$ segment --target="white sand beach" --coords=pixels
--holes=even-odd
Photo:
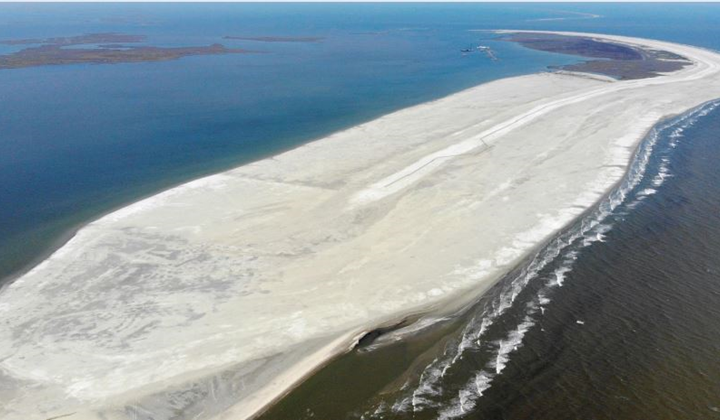
[[[66,420],[168,418],[172,412],[188,419],[245,419],[255,414],[333,356],[352,347],[363,333],[413,314],[454,311],[474,300],[536,248],[598,201],[622,178],[639,142],[657,121],[720,97],[720,54],[699,48],[657,41],[605,35],[591,36],[678,53],[694,62],[680,71],[653,78],[621,81],[551,72],[498,80],[431,102],[402,110],[276,156],[179,186],[110,214],[86,226],[52,256],[0,292],[0,418],[8,420],[42,420],[63,415]]]

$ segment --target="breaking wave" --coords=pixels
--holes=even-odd
[[[438,356],[424,368],[414,384],[406,383],[392,402],[384,401],[364,413],[360,419],[387,418],[387,414],[434,412],[436,418],[447,420],[461,418],[470,413],[491,386],[495,377],[503,373],[513,353],[522,346],[526,333],[536,326],[551,301],[553,289],[564,286],[581,250],[603,241],[615,222],[615,216],[621,216],[655,193],[672,174],[670,154],[683,138],[683,132],[720,105],[718,100],[701,106],[681,116],[655,126],[643,140],[623,180],[593,208],[571,227],[555,237],[520,270],[500,283],[490,298],[473,308],[468,321],[457,338],[449,342]],[[464,359],[479,356],[485,365],[470,371],[462,363]],[[658,159],[650,159],[660,140],[665,147],[656,152]],[[585,322],[576,320],[581,325]]]

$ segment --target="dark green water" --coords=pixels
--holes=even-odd
[[[720,419],[720,174],[720,108],[712,104],[659,128],[647,138],[625,183],[594,211],[553,241],[525,266],[505,279],[468,312],[424,333],[402,337],[393,344],[393,337],[338,358],[262,416],[262,420],[317,419],[629,419]]]

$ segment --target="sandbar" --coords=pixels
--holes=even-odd
[[[720,96],[720,54],[700,48],[651,40],[606,35],[566,33],[668,51],[692,61],[679,70],[650,78],[620,81],[565,72],[550,72],[493,81],[432,102],[398,111],[281,154],[176,187],[102,217],[81,229],[66,245],[0,292],[0,417],[9,420],[40,420],[60,416],[69,420],[170,418],[239,420],[252,417],[331,357],[352,347],[365,332],[412,315],[453,312],[473,301],[539,246],[601,199],[624,175],[640,140],[657,122]]]

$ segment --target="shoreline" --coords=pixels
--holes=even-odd
[[[541,251],[571,228],[589,215],[597,211],[602,204],[621,188],[622,184],[628,181],[631,169],[641,151],[644,142],[654,130],[665,122],[684,114],[693,112],[697,109],[705,106],[717,99],[711,99],[680,114],[670,114],[661,116],[652,127],[648,128],[636,143],[631,158],[625,168],[623,174],[597,201],[566,225],[560,228],[535,248],[524,255],[521,263],[502,274],[495,281],[478,291],[473,291],[472,297],[467,297],[461,302],[451,303],[452,297],[446,302],[445,309],[451,308],[449,317],[458,317],[473,307],[479,298],[516,271],[528,266]],[[265,402],[258,405],[241,407],[239,411],[228,410],[216,420],[228,420],[237,418],[251,420],[261,418],[265,412],[303,383],[306,379],[326,366],[338,357],[351,351],[357,346],[357,339],[378,329],[383,328],[383,325],[401,322],[412,315],[411,313],[398,314],[394,319],[387,320],[382,324],[367,328],[358,333],[354,334],[349,346],[345,345],[345,350],[340,350],[342,345],[336,347],[337,352],[318,352],[315,365],[295,375],[288,375],[294,378],[278,393],[278,389],[266,391],[276,396],[265,396]],[[598,34],[574,32],[541,31],[525,30],[492,30],[493,33],[536,33],[561,34],[587,36],[593,35],[600,39],[604,38],[603,34]],[[610,83],[618,81],[607,76],[590,73],[575,72],[560,69],[551,73],[564,74],[576,77],[584,77]],[[428,306],[422,310],[418,310],[415,314],[419,320],[422,316],[433,312],[432,306]],[[431,323],[417,331],[412,331],[410,335],[421,334],[428,329],[432,329],[435,323]],[[609,37],[608,39],[616,39],[619,37]],[[692,48],[700,48],[688,45]],[[717,52],[707,49],[713,53]]]
[[[579,223],[595,212],[614,194],[618,192],[624,183],[628,182],[631,168],[635,163],[646,139],[656,128],[665,122],[677,117],[679,115],[669,115],[664,117],[648,130],[637,145],[630,163],[627,167],[623,176],[601,197],[568,225],[564,226],[523,256],[522,262],[510,269],[485,288],[479,291],[474,291],[464,298],[458,306],[457,299],[448,298],[449,302],[455,299],[456,303],[446,305],[445,309],[450,308],[448,312],[442,312],[445,316],[418,329],[405,333],[401,331],[416,324],[402,325],[387,332],[391,334],[401,333],[401,339],[408,336],[421,335],[434,328],[438,323],[459,318],[472,309],[480,299],[502,282],[516,276],[520,272],[528,268],[534,261],[549,245],[563,236]],[[352,338],[344,344],[351,344],[343,346],[341,341],[335,342],[333,346],[329,346],[312,355],[314,360],[322,360],[312,367],[307,367],[307,359],[298,364],[299,372],[288,372],[289,385],[285,382],[285,389],[270,401],[258,405],[246,404],[238,411],[229,412],[218,417],[217,420],[229,420],[235,418],[251,420],[259,419],[277,403],[300,386],[305,380],[324,368],[338,358],[356,349],[359,344],[359,339],[380,329],[384,329],[386,324],[403,324],[408,317],[417,317],[416,322],[422,319],[426,315],[433,313],[433,308],[428,307],[413,314],[399,314],[394,319],[343,338]],[[712,100],[686,112],[691,114],[696,108],[701,108],[714,101]],[[332,351],[329,347],[333,347],[336,351]]]
[[[220,188],[226,183],[231,181],[228,172],[234,172],[238,169],[212,175],[195,180],[167,190],[158,194],[154,195],[148,199],[145,199],[103,216],[88,224],[77,232],[64,246],[53,253],[48,259],[29,270],[25,275],[29,276],[44,269],[49,262],[53,257],[62,259],[68,253],[73,252],[72,245],[74,241],[81,241],[81,238],[91,240],[88,238],[83,238],[83,230],[102,221],[118,222],[135,216],[139,213],[146,212],[163,206],[164,202],[177,195],[181,195],[194,190],[216,189]],[[476,299],[506,275],[507,271],[504,273],[495,272],[492,276],[486,274],[482,282],[476,281],[471,285],[459,289],[440,298],[433,298],[431,303],[419,304],[407,309],[411,313],[424,313],[435,311],[447,310],[454,307],[465,306],[470,302]],[[334,340],[332,340],[318,352],[305,358],[301,366],[297,366],[286,369],[282,378],[284,380],[290,380],[292,382],[291,386],[297,385],[302,379],[306,377],[326,363],[332,358],[343,352],[343,350],[348,348],[347,344],[356,340],[365,333],[352,330],[345,334]],[[269,383],[264,387],[251,394],[245,398],[234,407],[240,410],[231,409],[225,411],[215,418],[241,418],[245,416],[253,417],[257,416],[262,408],[257,408],[254,414],[248,412],[255,407],[261,406],[266,407],[290,391],[288,384],[277,384]],[[511,270],[517,267],[511,263],[514,261],[523,260],[536,251],[542,248],[560,233],[564,229],[575,222],[579,216],[576,212],[566,214],[561,218],[563,222],[552,221],[544,222],[555,229],[549,237],[545,231],[529,234],[530,238],[525,242],[529,243],[532,242],[533,235],[545,238],[540,242],[535,242],[530,251],[526,250],[524,254],[511,256],[507,270]],[[641,123],[644,128],[648,123],[652,123],[650,128],[639,130],[643,133],[638,140],[636,130],[624,139],[624,143],[620,143],[626,147],[633,146],[633,151],[630,155],[630,163],[633,159],[638,147],[648,131],[663,119],[669,117],[670,114],[653,114]],[[385,175],[380,180],[389,179],[410,179],[412,184],[414,182],[419,182],[416,174],[420,173],[420,178],[427,176],[431,171],[434,176],[439,169],[432,167],[430,172],[424,173],[425,166],[421,166],[419,170],[411,171],[409,175],[398,178],[390,178],[404,173],[405,169],[414,167],[411,165],[404,167],[399,171],[387,175],[387,171],[380,173]],[[574,89],[569,89],[570,95],[561,96],[559,104],[556,108],[552,108],[552,102],[540,111],[551,112],[558,108],[576,103],[572,101],[582,102],[595,97],[590,95],[593,91],[591,90],[583,96],[573,96]],[[609,189],[605,185],[602,187],[603,195],[599,198],[590,194],[593,198],[590,207],[587,207],[587,202],[590,198],[585,198],[585,202],[586,206],[580,214],[584,214],[592,209],[592,207],[600,202],[602,198],[610,194],[615,187],[624,179],[625,175],[614,181]],[[479,88],[475,87],[450,96],[413,107],[411,108],[426,107],[439,101],[447,101],[451,98]],[[398,312],[384,316],[385,322],[380,318],[374,319],[375,325],[386,323],[390,320],[399,318]],[[525,113],[531,117],[530,123],[521,121],[519,127],[521,128],[528,124],[533,124],[534,118],[538,118],[538,112],[533,113],[534,108],[532,108]],[[396,193],[394,187],[388,192],[383,189],[381,197],[371,201],[381,200]],[[496,82],[480,85],[482,87],[502,81],[506,84],[508,80],[515,79],[525,79],[534,77],[535,75],[529,76],[521,76],[516,78],[502,79]],[[618,38],[627,39],[624,37],[615,37],[593,34],[589,34],[598,37],[618,40]],[[328,190],[325,186],[309,185],[303,185],[302,187],[323,189]],[[625,153],[615,157],[617,161],[629,158]],[[248,408],[248,399],[253,400],[261,400]],[[461,294],[473,295],[464,297],[463,302],[459,302],[457,298]],[[628,162],[626,162],[622,174],[626,174],[630,167]],[[366,126],[376,121],[372,121],[349,129],[352,130],[358,127]],[[290,149],[295,150],[316,144],[312,142],[301,146],[297,149]],[[384,188],[382,183],[370,185],[375,188],[379,185],[381,190]],[[391,115],[408,112],[408,108],[392,114]],[[483,133],[482,132],[468,139],[476,142],[475,138]],[[455,147],[457,144],[451,141],[447,147]],[[366,327],[362,330],[366,332],[376,328],[370,328]],[[654,42],[655,45],[660,44],[674,45],[672,44]],[[329,136],[329,139],[336,137],[338,133]],[[471,287],[474,293],[466,293]],[[662,84],[660,83],[645,83],[649,85]],[[0,290],[6,291],[9,285]],[[378,118],[380,121],[388,116]],[[581,82],[584,83],[593,83],[593,81]],[[154,199],[155,203],[147,203]],[[470,154],[475,153],[470,148]],[[445,149],[439,148],[440,153]],[[439,153],[437,149],[432,153]],[[281,156],[290,152],[283,152]],[[527,31],[530,32],[543,32],[541,31]],[[304,373],[297,372],[297,370],[303,371]],[[408,188],[405,184],[402,188]],[[628,87],[630,90],[634,85]],[[683,70],[677,73],[684,73]],[[360,189],[360,192],[367,190]],[[64,253],[59,252],[64,249]],[[275,394],[275,397],[269,394]],[[545,115],[540,113],[539,116]],[[565,220],[570,217],[569,221]],[[603,181],[607,183],[607,179]],[[277,380],[281,380],[279,376]],[[592,86],[594,90],[595,85]],[[560,224],[559,228],[556,226]],[[245,168],[245,166],[239,168]]]
[[[384,114],[366,121],[332,132],[322,137],[315,138],[288,148],[279,150],[250,161],[246,162],[217,171],[209,171],[200,177],[169,184],[159,190],[142,195],[137,198],[104,211],[88,221],[76,224],[65,232],[43,253],[35,258],[22,268],[8,276],[0,279],[0,293],[5,288],[11,285],[14,281],[30,272],[72,241],[80,230],[105,218],[141,202],[154,198],[167,192],[194,182],[213,177],[262,160],[271,159],[275,156],[281,155],[329,137],[337,135],[361,125],[368,124],[389,114]],[[592,36],[612,38],[628,38],[602,34],[575,32],[566,32],[535,30],[514,30],[508,29],[486,30],[470,30],[470,31],[500,33],[533,33],[562,34],[582,36]],[[431,104],[462,92],[476,88],[483,85],[503,80],[526,77],[537,73],[515,76],[490,81],[421,103],[392,111],[390,115],[407,109]],[[614,82],[618,80],[606,75],[557,69],[558,70],[546,70],[550,74],[568,75],[575,77],[584,77],[595,80]],[[716,51],[701,47],[673,42],[672,44],[698,49],[702,49],[712,53],[719,53]]]
[[[593,223],[602,225],[618,208],[627,204],[628,200],[635,202],[640,197],[645,197],[644,192],[636,189],[647,178],[650,160],[656,151],[659,134],[669,126],[676,127],[688,119],[694,120],[703,116],[708,109],[712,110],[720,104],[720,99],[714,99],[699,105],[683,113],[664,118],[649,130],[638,145],[625,175],[592,207],[544,243],[536,252],[530,253],[524,261],[503,277],[488,290],[480,295],[481,300],[491,295],[491,301],[500,298],[505,287],[509,286],[539,260],[543,261],[532,273],[544,269],[546,260],[552,261],[564,252],[566,246],[572,246],[572,237],[582,237],[584,233],[595,229]],[[389,341],[382,341],[385,334],[377,339],[382,342],[371,346],[370,352],[377,351],[382,352],[388,347],[398,346],[400,342],[407,340],[412,342],[425,341],[427,336],[437,337],[437,329],[448,329],[453,337],[459,330],[451,325],[466,325],[467,319],[463,320],[469,313],[479,313],[477,309],[481,301],[478,300],[447,317],[439,318],[420,327],[409,331],[403,331],[406,327],[412,328],[414,324],[404,325],[387,333],[391,336]],[[271,412],[269,419],[276,419],[280,413],[285,416],[297,413],[292,408],[288,414],[285,410],[288,406],[284,404],[281,412],[273,411],[277,403],[283,404],[284,398],[290,395],[294,403],[303,397],[292,394],[301,387],[301,396],[307,395],[309,389],[304,389],[304,378],[289,389],[275,401],[247,418],[254,419],[264,419],[266,413]],[[325,378],[331,377],[334,371],[332,367],[338,359],[362,357],[358,355],[350,355],[355,349],[336,355],[319,366],[316,370]],[[342,371],[343,367],[334,369],[340,369],[345,380],[361,372],[356,368],[348,372]],[[546,251],[558,243],[562,243],[556,254],[552,251],[549,259]],[[424,354],[422,350],[409,356],[411,360],[419,354]],[[347,367],[349,362],[346,360],[339,365]],[[444,334],[440,336],[443,340],[448,337]],[[325,371],[329,364],[331,370]],[[456,356],[450,356],[453,361]],[[373,356],[375,361],[379,356]],[[634,195],[627,195],[634,191]],[[422,389],[419,384],[417,390]],[[443,357],[448,357],[446,352]]]
[[[309,138],[300,143],[280,148],[239,163],[225,164],[218,169],[202,170],[189,178],[179,181],[171,182],[166,185],[142,194],[125,202],[112,206],[107,209],[84,221],[73,224],[67,228],[41,253],[19,268],[11,271],[7,276],[0,276],[0,293],[19,278],[24,276],[41,264],[66,245],[76,236],[79,231],[94,223],[98,222],[104,218],[129,207],[190,183],[225,173],[264,160],[271,159],[324,139],[338,135],[362,125],[368,124],[387,116],[407,109],[430,104],[485,84],[516,77],[520,78],[532,75],[537,73],[529,73],[521,75],[492,80],[468,87],[405,107],[394,109],[384,114],[377,115],[331,131],[323,135]],[[588,72],[587,76],[595,77]],[[582,74],[577,72],[576,76]]]

